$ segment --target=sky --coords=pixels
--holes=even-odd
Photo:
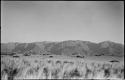
[[[124,2],[120,1],[93,1],[95,2],[89,1],[1,1],[1,42],[32,42],[50,41],[54,41],[75,40],[79,40],[97,42],[108,41],[112,41],[120,43],[124,43]]]

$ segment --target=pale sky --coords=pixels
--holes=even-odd
[[[89,1],[2,1],[1,4],[1,42],[27,42],[48,41],[54,41],[75,40],[79,40],[97,42],[107,41],[112,41],[120,43],[124,43],[124,2],[118,1],[93,1],[95,2]]]

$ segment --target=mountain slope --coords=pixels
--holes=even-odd
[[[1,54],[5,54],[7,53],[9,54],[15,52],[13,53],[24,54],[46,54],[50,53],[48,54],[62,55],[73,56],[77,55],[84,56],[99,56],[103,55],[108,56],[123,56],[124,54],[124,45],[122,44],[117,43],[109,41],[99,42],[101,43],[95,43],[87,41],[73,40],[67,40],[69,41],[55,42],[41,42],[25,43],[1,43]]]

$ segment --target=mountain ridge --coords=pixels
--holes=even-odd
[[[105,41],[97,43],[92,42],[90,41],[74,40],[67,40],[65,41],[56,41],[58,42],[50,41],[37,42],[27,43],[21,43],[17,42],[9,43],[1,43],[1,54],[7,53],[9,54],[15,52],[13,53],[24,54],[31,54],[29,55],[36,54],[48,54],[61,55],[72,56],[76,55],[85,56],[99,56],[103,55],[114,56],[123,56],[124,54],[124,44],[122,44],[110,41]]]

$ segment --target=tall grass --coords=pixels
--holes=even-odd
[[[6,80],[23,79],[124,79],[124,65],[119,63],[116,64],[112,63],[105,63],[91,62],[77,61],[67,60],[57,59],[53,59],[45,58],[47,59],[38,58],[30,59],[30,57],[21,58],[3,57],[1,59],[1,76],[2,80]]]

